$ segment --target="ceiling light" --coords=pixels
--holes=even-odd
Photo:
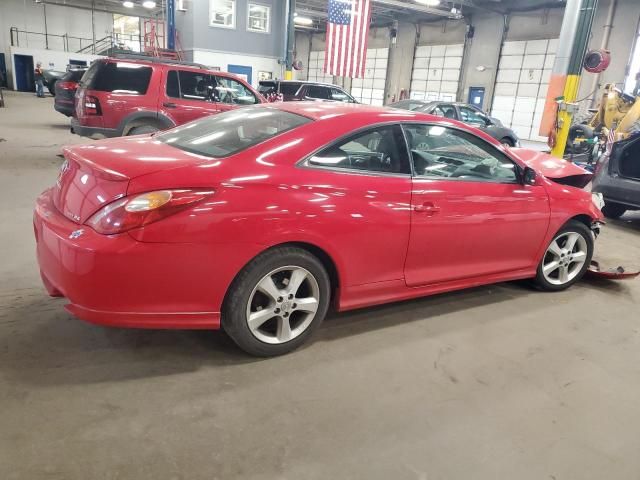
[[[308,17],[297,16],[297,14],[294,18],[294,23],[301,25],[312,25],[314,20]]]
[[[441,1],[439,0],[414,0],[418,3],[420,3],[429,6],[436,6],[440,5]]]
[[[143,7],[149,9],[155,8],[156,6],[156,2],[152,0],[145,0],[142,4]]]
[[[132,1],[123,1],[122,5],[127,8],[133,8],[134,6],[134,2]]]

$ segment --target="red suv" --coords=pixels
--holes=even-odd
[[[183,62],[169,62],[160,59],[125,56],[116,56],[95,61],[82,78],[76,94],[75,115],[71,122],[71,132],[84,136],[96,138],[143,134],[171,128],[202,117],[240,107],[265,102],[264,98],[243,80],[227,73],[211,70],[202,65]]]

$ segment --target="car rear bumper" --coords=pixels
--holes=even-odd
[[[193,261],[207,256],[204,250],[193,253],[194,245],[138,242],[126,233],[108,236],[98,234],[90,228],[72,222],[58,212],[52,201],[51,190],[47,190],[38,198],[34,214],[34,228],[37,246],[37,257],[43,282],[50,295],[66,297],[70,302],[65,308],[74,315],[88,322],[110,326],[138,328],[215,329],[220,328],[220,314],[214,306],[221,304],[224,289],[212,287],[205,279],[212,276],[206,261]]]
[[[91,127],[80,125],[77,119],[73,118],[71,121],[71,133],[73,133],[82,136],[96,139],[109,138],[121,136],[121,132],[117,129],[113,129],[98,127]]]
[[[60,102],[56,100],[54,104],[54,109],[60,113],[66,116],[70,117],[73,115],[74,111],[74,107],[73,103],[67,104]]]

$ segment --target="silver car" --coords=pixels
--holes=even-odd
[[[388,105],[390,107],[422,112],[428,113],[443,117],[461,121],[474,126],[483,130],[488,134],[502,143],[509,146],[519,146],[519,139],[513,130],[503,125],[500,120],[491,117],[473,105],[454,102],[442,102],[438,101],[426,102],[418,100],[411,100],[407,99]]]

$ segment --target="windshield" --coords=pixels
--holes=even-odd
[[[157,136],[157,139],[174,147],[194,153],[216,158],[226,157],[311,121],[310,119],[299,115],[267,107],[256,106],[231,111],[203,118],[168,131]]]

